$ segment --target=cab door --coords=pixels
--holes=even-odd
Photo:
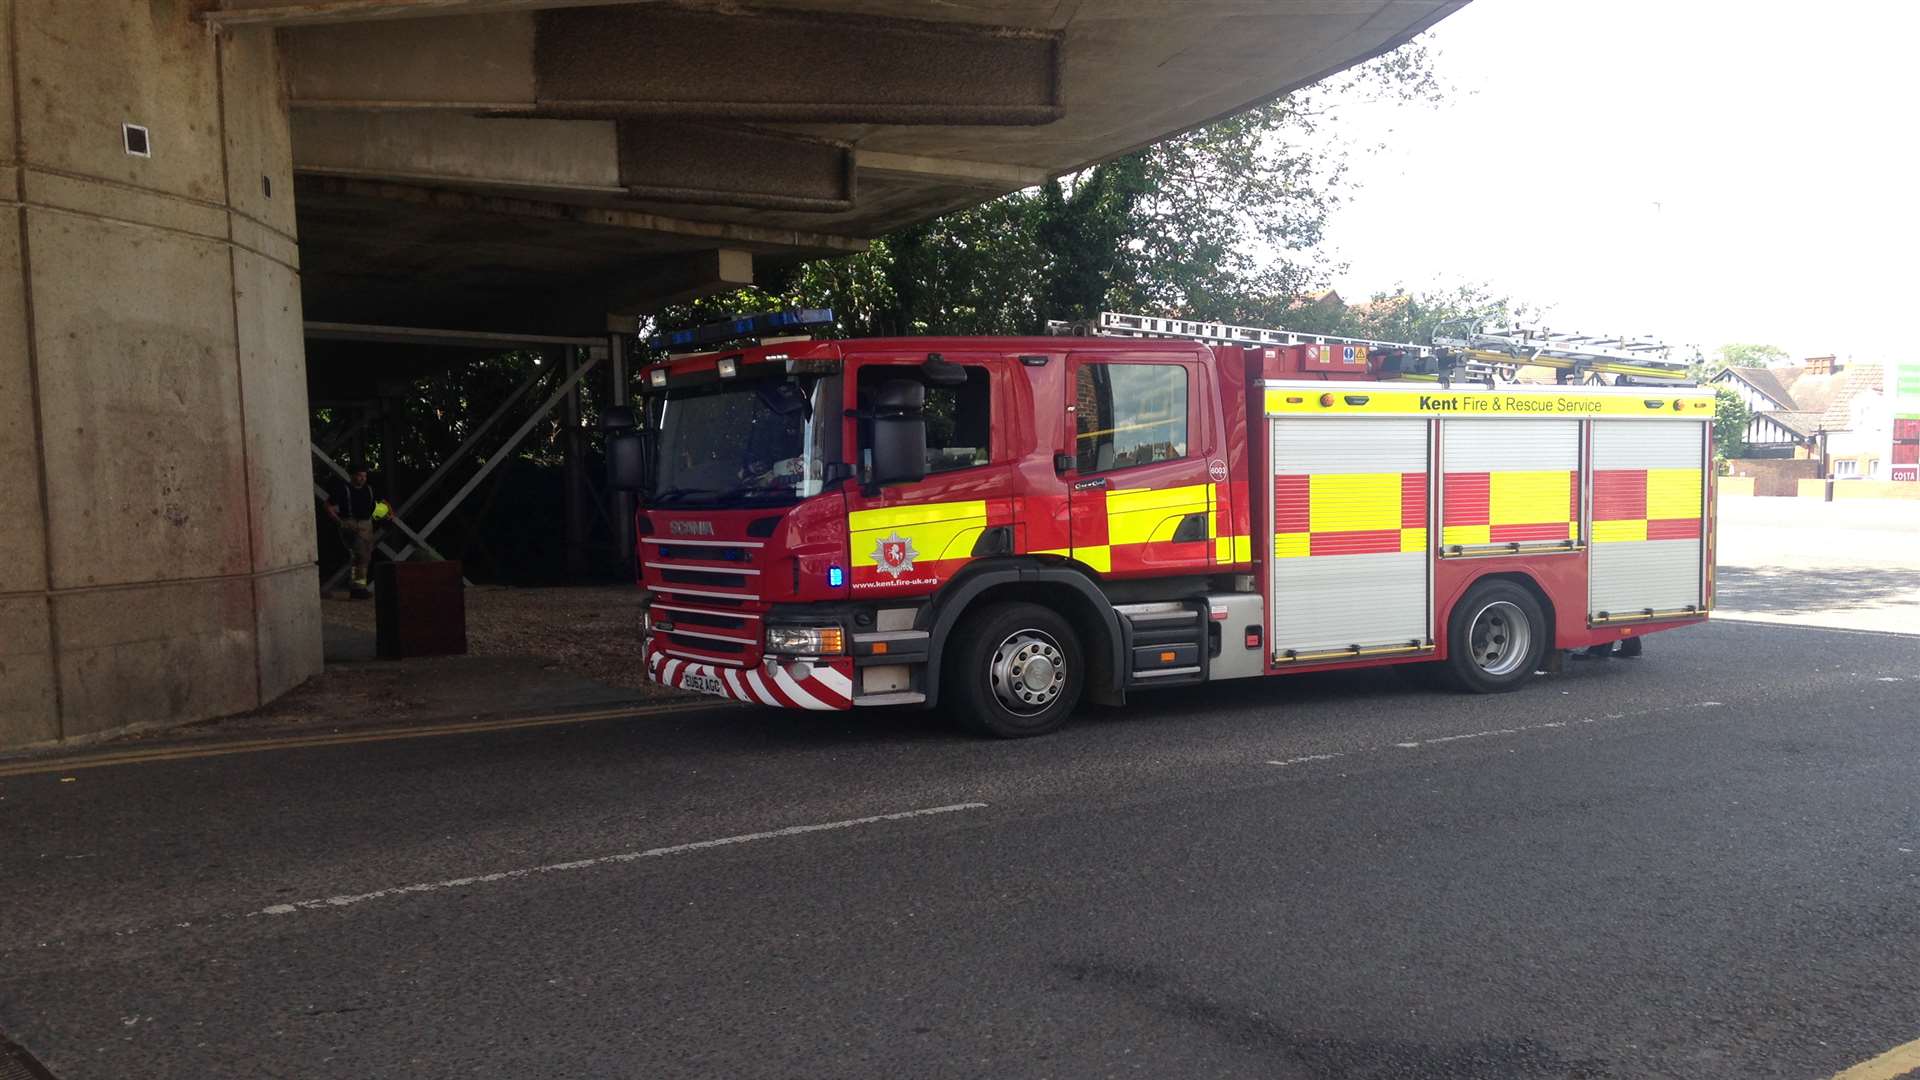
[[[923,595],[936,590],[974,559],[989,554],[1012,554],[1016,541],[1012,509],[1014,481],[1004,417],[1008,375],[998,355],[949,352],[943,358],[966,371],[966,381],[958,386],[927,386],[928,474],[919,482],[895,484],[869,491],[857,477],[846,484],[851,592],[855,598]],[[873,354],[850,356],[846,378],[850,406],[844,445],[855,446],[856,471],[863,469],[871,431],[857,415],[868,409],[872,391],[889,379],[918,379],[925,352],[911,355]]]
[[[1071,557],[1100,573],[1120,577],[1208,571],[1213,563],[1214,496],[1209,464],[1216,457],[1213,434],[1204,405],[1211,390],[1209,374],[1198,353],[1077,353],[1069,355],[1072,472],[1068,475]]]

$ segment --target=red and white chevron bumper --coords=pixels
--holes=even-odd
[[[802,678],[789,673],[788,665],[780,664],[736,668],[698,662],[668,655],[649,646],[648,652],[649,680],[659,685],[755,704],[814,710],[844,710],[852,708],[852,660],[844,658],[810,664],[811,671]]]

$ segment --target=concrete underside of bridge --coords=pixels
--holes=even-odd
[[[770,0],[758,4],[499,0],[0,0],[0,409],[0,739],[3,748],[245,711],[297,685],[320,667],[304,320],[590,335],[672,300],[751,281],[754,266],[859,250],[870,237],[1125,152],[1311,81],[1405,40],[1465,0]]]

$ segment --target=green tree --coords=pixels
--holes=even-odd
[[[1722,345],[1712,355],[1698,364],[1698,374],[1702,379],[1706,379],[1729,367],[1768,367],[1786,363],[1791,357],[1785,349],[1769,344],[1731,343]]]
[[[1509,297],[1496,295],[1485,286],[1463,285],[1451,289],[1416,293],[1401,285],[1391,292],[1375,293],[1368,301],[1350,306],[1316,305],[1300,309],[1281,320],[1289,329],[1397,342],[1429,343],[1437,332],[1463,333],[1475,328],[1500,328],[1538,316],[1538,311]]]
[[[1717,472],[1725,474],[1727,459],[1744,457],[1747,447],[1745,433],[1752,417],[1751,411],[1738,394],[1728,386],[1715,387],[1716,397],[1714,424],[1714,450]]]
[[[1084,319],[1105,308],[1242,321],[1269,320],[1287,311],[1301,292],[1325,280],[1330,268],[1320,244],[1325,223],[1347,184],[1347,153],[1312,144],[1343,101],[1388,97],[1411,101],[1433,100],[1442,93],[1425,43],[1417,41],[1326,82],[1088,169],[890,234],[859,255],[802,263],[751,288],[672,308],[659,316],[660,327],[677,328],[741,310],[789,305],[832,306],[842,334],[1039,332],[1050,319]]]

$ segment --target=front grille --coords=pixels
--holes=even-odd
[[[748,651],[749,645],[669,631],[662,631],[668,645],[677,649],[729,656],[737,656]]]
[[[672,615],[671,621],[676,624],[683,625],[727,630],[742,629],[749,626],[748,620],[742,618],[702,613],[682,610],[683,611],[662,612],[663,615]]]
[[[659,556],[664,559],[715,562],[750,562],[752,558],[750,549],[742,547],[696,547],[685,545],[663,544],[658,546]]]
[[[748,588],[746,576],[723,571],[703,569],[660,569],[659,573],[663,582],[699,586],[708,586],[739,589]]]
[[[733,597],[702,594],[685,598],[685,602],[694,603],[701,607],[718,608],[743,608],[752,597]],[[654,591],[658,594],[661,601],[669,603],[679,603],[683,601],[669,589],[664,587],[656,587]]]

